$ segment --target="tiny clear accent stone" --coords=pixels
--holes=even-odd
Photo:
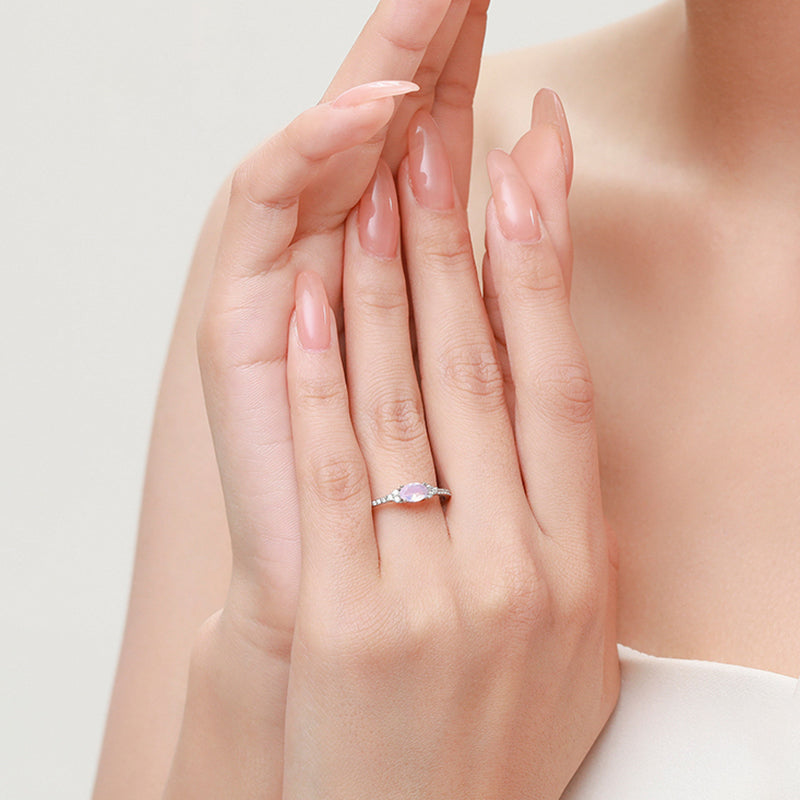
[[[424,484],[418,483],[411,483],[400,487],[399,494],[402,501],[414,503],[419,502],[428,498],[428,488]]]

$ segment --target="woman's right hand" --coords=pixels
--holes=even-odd
[[[455,186],[466,205],[472,144],[472,101],[480,63],[488,0],[381,0],[321,101],[253,152],[236,170],[216,261],[198,334],[198,349],[206,403],[225,499],[233,553],[232,580],[224,608],[208,620],[197,637],[181,734],[166,797],[281,797],[284,715],[290,652],[299,587],[300,547],[297,496],[284,360],[296,273],[309,267],[322,276],[334,308],[340,305],[344,221],[370,184],[380,156],[394,168],[405,153],[407,121],[419,107],[429,108],[440,124],[454,168]],[[388,98],[348,106],[383,89],[395,94],[415,88],[401,85],[351,89],[369,79],[414,80],[421,90],[398,106]],[[248,334],[254,329],[263,334],[256,340]]]

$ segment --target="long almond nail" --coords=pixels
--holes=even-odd
[[[419,110],[413,118],[409,130],[409,171],[413,193],[420,204],[427,208],[441,210],[454,208],[454,195],[452,169],[447,151],[437,124],[425,110]]]
[[[330,320],[326,295],[322,279],[314,272],[301,272],[297,278],[295,290],[296,322],[298,336],[302,347],[306,350],[320,352],[328,349],[331,342]]]
[[[571,181],[573,169],[573,151],[571,137],[565,112],[559,96],[552,90],[544,88],[535,95],[532,111],[532,124],[548,124],[557,128],[561,141],[562,151],[564,159],[566,179],[568,190]]]
[[[352,107],[388,97],[398,96],[418,91],[420,87],[415,83],[407,81],[394,81],[386,80],[368,83],[356,86],[344,92],[334,99],[331,105],[337,108],[345,108]]]
[[[498,220],[502,231],[507,239],[524,242],[537,242],[541,237],[541,229],[533,195],[528,185],[519,172],[511,157],[500,150],[492,150],[487,157],[487,164]]]
[[[399,214],[393,176],[388,166],[383,160],[379,160],[377,169],[370,185],[360,201],[358,212],[358,222],[359,238],[362,248],[376,257],[391,258],[396,257],[399,237]]]

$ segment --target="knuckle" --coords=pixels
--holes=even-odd
[[[477,272],[471,240],[468,231],[460,226],[456,229],[448,226],[444,226],[437,223],[420,241],[419,251],[424,259],[425,268],[426,272],[448,276],[454,273],[463,272],[474,275],[477,281]]]
[[[435,646],[450,641],[460,625],[460,616],[457,602],[452,592],[444,586],[440,586],[438,590],[429,591],[408,609],[402,630],[402,639],[408,653],[418,653]]]
[[[423,409],[420,396],[414,396],[384,399],[372,404],[369,413],[371,433],[381,445],[410,444],[417,442],[424,438],[426,434]]]
[[[251,313],[246,309],[234,309],[225,314],[203,316],[195,332],[195,343],[199,369],[202,376],[210,378],[219,379],[235,370],[247,371],[253,369],[278,367],[285,368],[286,352],[284,348],[264,347],[252,334],[253,324],[250,320]]]
[[[498,637],[508,642],[510,636],[527,642],[533,632],[551,626],[554,611],[549,587],[529,558],[522,557],[493,571],[490,578],[482,585],[477,602],[481,628],[486,631],[490,640]]]
[[[408,302],[404,282],[399,282],[380,280],[373,270],[356,270],[363,275],[354,278],[353,292],[358,306],[356,310],[359,315],[366,316],[369,321],[377,321],[384,325],[387,321],[387,313],[393,317],[401,315],[407,323],[408,315]],[[369,276],[362,276],[368,272]]]
[[[348,404],[347,390],[345,385],[337,376],[303,374],[294,376],[296,403],[300,410],[306,413],[315,413],[340,410]]]
[[[506,291],[511,292],[511,302],[559,303],[567,301],[567,292],[560,266],[556,260],[548,258],[542,253],[536,252],[533,257],[525,259],[510,259],[505,268],[507,283]]]
[[[504,400],[504,376],[490,343],[468,343],[450,347],[442,354],[442,377],[446,386],[451,387],[456,393],[492,401],[499,403]]]
[[[436,88],[436,100],[437,104],[444,104],[456,109],[467,109],[472,108],[474,99],[474,85],[470,75],[468,73],[461,77],[454,77],[446,81],[440,81]]]
[[[318,458],[311,458],[309,468],[311,489],[314,493],[325,505],[346,503],[358,497],[364,490],[367,480],[366,469],[362,459],[358,458],[356,454],[348,455],[337,452],[333,457],[329,454]]]
[[[427,38],[423,38],[420,34],[410,31],[404,34],[396,30],[377,28],[376,31],[378,36],[391,47],[402,51],[414,56],[418,56],[426,52],[429,42]]]
[[[283,198],[275,193],[273,184],[264,178],[265,172],[269,172],[270,149],[277,145],[283,152],[300,161],[309,169],[316,167],[317,161],[299,150],[288,128],[283,128],[268,142],[238,164],[232,175],[230,187],[230,198],[241,200],[254,206],[271,210],[283,210],[297,204],[297,197],[291,194]]]
[[[232,176],[230,194],[232,199],[241,199],[254,206],[287,207],[292,203],[288,200],[284,202],[277,199],[267,199],[264,195],[264,180],[259,180],[259,176],[262,171],[254,155],[243,161],[237,166]]]
[[[418,67],[414,77],[414,82],[420,86],[420,91],[413,94],[413,99],[415,103],[419,103],[420,107],[427,107],[426,103],[433,98],[434,94],[438,92],[438,88],[437,83],[439,79],[441,72],[440,66],[432,62],[424,61]]]
[[[593,382],[586,362],[582,359],[575,359],[554,361],[533,375],[533,388],[539,407],[543,409],[548,418],[560,420],[575,424],[587,423],[592,419],[594,406],[594,391]]]

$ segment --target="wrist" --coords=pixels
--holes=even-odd
[[[253,647],[239,637],[232,636],[221,623],[222,613],[218,612],[201,626],[192,653],[182,725],[163,800],[210,800],[225,797],[231,800],[279,800],[282,789],[283,723],[285,712],[286,682],[279,665],[254,657]]]

